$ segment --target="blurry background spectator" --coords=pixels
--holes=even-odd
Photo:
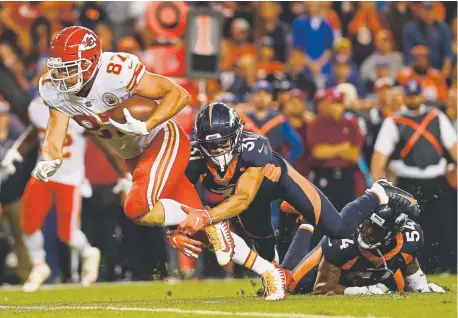
[[[307,16],[297,18],[294,22],[292,28],[293,44],[294,48],[305,53],[302,63],[305,68],[308,75],[313,77],[317,81],[323,81],[322,75],[329,75],[331,71],[330,63],[329,62],[332,57],[332,51],[334,39],[333,31],[331,26],[322,15],[322,3],[318,2],[307,2]]]
[[[451,36],[449,27],[444,22],[439,20],[436,11],[433,10],[434,2],[424,1],[421,5],[419,12],[419,17],[405,25],[403,32],[403,43],[404,55],[410,65],[411,57],[410,53],[413,47],[417,45],[423,45],[429,48],[429,60],[432,67],[442,72],[443,77],[448,77],[451,70],[452,53],[451,46]]]
[[[366,87],[370,87],[374,83],[377,78],[377,66],[382,64],[387,65],[389,72],[388,76],[394,81],[397,77],[398,72],[402,69],[403,62],[401,53],[393,51],[393,42],[390,31],[385,30],[380,30],[375,37],[375,51],[364,60],[361,66],[360,74],[361,80],[365,83]]]
[[[431,66],[430,65],[428,58],[430,54],[430,49],[423,45],[418,45],[413,47],[411,52],[412,60],[412,66],[403,68],[398,75],[398,81],[402,86],[410,80],[414,79],[420,82],[423,88],[423,94],[425,99],[435,101],[437,100],[444,101],[447,95],[447,85],[441,72]]]

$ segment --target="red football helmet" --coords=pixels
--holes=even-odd
[[[63,29],[51,42],[50,57],[47,62],[47,66],[51,76],[51,80],[60,92],[70,92],[75,93],[79,91],[87,82],[91,80],[99,67],[102,50],[101,44],[99,38],[92,30],[79,26],[71,26]]]

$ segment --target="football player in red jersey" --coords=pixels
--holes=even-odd
[[[136,223],[149,226],[176,225],[183,221],[187,215],[180,207],[183,205],[202,210],[202,204],[194,188],[186,178],[185,171],[190,155],[190,143],[184,131],[171,119],[191,100],[188,92],[168,78],[146,71],[144,66],[134,54],[103,52],[98,36],[91,30],[78,26],[64,28],[51,42],[50,57],[47,62],[48,71],[39,81],[39,92],[45,103],[51,110],[42,152],[42,160],[38,163],[35,175],[38,180],[46,182],[61,166],[63,158],[63,148],[70,118],[111,145],[125,160],[133,175],[133,186],[127,197],[125,205],[125,214]],[[131,116],[128,110],[124,109],[126,123],[121,124],[109,118],[112,110],[134,95],[138,95],[155,100],[161,100],[149,118],[145,121],[137,120]],[[234,245],[227,222],[218,222],[203,229],[214,247],[220,265],[226,265],[234,252]]]

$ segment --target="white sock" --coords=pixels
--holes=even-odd
[[[31,261],[33,265],[44,264],[45,262],[45,256],[46,254],[44,248],[44,239],[41,230],[39,230],[30,235],[25,235],[24,233],[24,241],[28,251]]]
[[[251,250],[245,241],[235,233],[231,232],[233,238],[235,243],[234,254],[232,259],[235,263],[253,271],[257,274],[260,275],[264,273],[268,270],[273,268],[272,264],[261,257],[255,252]]]
[[[70,240],[68,243],[69,246],[79,252],[83,259],[90,255],[91,251],[91,247],[92,247],[88,241],[86,235],[79,229],[75,229],[72,233]]]
[[[160,199],[159,201],[163,206],[165,213],[164,223],[163,226],[168,226],[177,225],[184,221],[186,219],[187,215],[181,208],[182,204],[176,201],[169,199]]]

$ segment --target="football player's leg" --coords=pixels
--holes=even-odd
[[[320,245],[319,245],[309,252],[291,272],[292,279],[288,287],[289,292],[297,294],[311,293],[313,290],[314,284],[316,280],[318,269],[322,256],[322,249]]]
[[[253,271],[261,277],[266,294],[266,300],[278,300],[286,298],[286,290],[290,275],[289,272],[282,269],[278,266],[266,260],[249,248],[246,242],[239,236],[232,232],[232,236],[235,242],[234,254],[232,259],[235,263]]]
[[[50,190],[49,183],[43,183],[32,177],[27,184],[23,197],[23,201],[21,215],[21,228],[24,234],[26,247],[28,251],[33,265],[45,263],[45,256],[43,236],[41,229],[44,221],[52,205],[52,194]]]
[[[314,226],[307,219],[303,218],[299,227],[295,234],[295,235],[282,262],[282,268],[290,270],[293,270],[297,265],[309,251],[312,237],[314,232]]]
[[[247,210],[243,211],[238,217],[242,228],[253,241],[256,250],[259,255],[270,262],[274,262],[279,263],[278,254],[276,246],[277,243],[275,234],[271,219],[271,208],[269,199],[265,198],[256,198],[250,205]]]
[[[79,252],[83,260],[82,269],[82,275],[81,282],[85,287],[96,281],[99,272],[100,256],[100,250],[91,246],[85,234],[79,229],[81,206],[81,196],[78,188],[76,186],[54,183],[53,188],[56,200],[57,216],[57,233],[60,240]]]
[[[130,219],[139,224],[151,226],[164,226],[177,225],[185,220],[187,215],[182,209],[182,204],[197,209],[203,209],[198,193],[186,177],[185,172],[190,156],[190,142],[184,131],[173,121],[169,122],[154,139],[137,164],[133,173],[133,186],[127,197],[125,205],[125,213]],[[230,260],[233,253],[234,244],[230,232],[228,222],[221,222],[206,227],[204,230],[213,246],[220,265],[226,265]]]
[[[313,222],[315,226],[322,225],[327,235],[332,238],[344,238],[354,232],[357,228],[380,204],[379,198],[374,193],[367,193],[350,203],[339,213],[323,193],[318,189],[304,177],[299,174],[295,169],[288,165],[288,174],[280,180],[285,191],[285,195],[284,199],[289,203],[305,218]]]
[[[45,260],[44,239],[41,229],[46,216],[51,208],[52,200],[52,194],[48,183],[39,182],[36,178],[31,178],[28,183],[24,192],[21,217],[21,227],[24,234],[24,239],[32,264],[32,269],[23,287],[24,291],[29,292],[36,291],[44,282],[49,276],[51,272]]]
[[[133,185],[126,199],[125,206],[125,213],[129,219],[137,223],[150,226],[169,225],[176,225],[182,222],[186,217],[186,213],[181,209],[181,205],[186,203],[174,200],[162,195],[165,187],[166,192],[178,192],[182,191],[177,183],[183,178],[190,154],[190,146],[189,141],[174,122],[170,121],[158,134],[142,155],[137,163],[133,172]],[[197,202],[193,202],[195,208],[203,208],[199,199]],[[195,189],[188,194],[194,198]]]

